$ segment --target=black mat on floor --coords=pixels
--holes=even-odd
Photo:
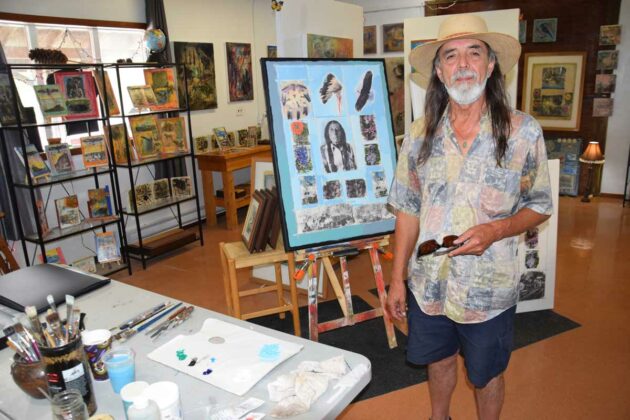
[[[319,342],[364,355],[372,362],[372,380],[364,390],[355,398],[355,402],[387,393],[426,381],[427,377],[426,368],[406,363],[406,336],[396,329],[398,348],[389,350],[382,318],[376,318],[353,326],[321,333]],[[562,332],[578,327],[578,324],[551,311],[540,311],[516,315],[515,332],[515,348],[519,348]],[[284,320],[279,319],[278,314],[252,319],[248,321],[267,327],[289,333],[293,333],[292,316],[288,313]],[[319,322],[323,322],[341,317],[342,313],[337,300],[319,303]],[[360,297],[352,296],[354,313],[366,311],[373,308]],[[303,338],[308,336],[308,316],[307,307],[300,307],[300,320]]]

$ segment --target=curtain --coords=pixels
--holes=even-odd
[[[163,0],[145,0],[147,29],[161,29],[167,40],[167,46],[162,52],[156,53],[151,53],[148,59],[149,62],[168,63],[172,62],[172,59],[169,46],[170,42],[167,25],[165,9]],[[187,172],[186,167],[186,163],[184,157],[163,162],[159,162],[155,164],[156,179],[178,176],[185,176]],[[177,113],[169,113],[169,116],[177,116]],[[184,87],[180,86],[177,88],[181,89]]]

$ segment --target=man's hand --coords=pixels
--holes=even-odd
[[[459,255],[474,255],[479,256],[483,254],[488,247],[501,238],[501,228],[494,222],[474,226],[467,230],[456,239],[453,243],[456,245],[463,244],[448,254],[449,257],[453,257]]]
[[[386,303],[386,310],[390,317],[398,321],[403,320],[406,316],[406,290],[403,281],[391,281]]]

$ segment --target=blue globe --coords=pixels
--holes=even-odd
[[[144,39],[145,45],[150,52],[154,53],[158,53],[164,50],[166,46],[166,37],[164,33],[159,29],[152,29],[146,31]]]

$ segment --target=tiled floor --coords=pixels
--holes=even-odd
[[[555,306],[555,311],[580,323],[582,327],[515,351],[506,374],[506,399],[502,419],[630,419],[630,208],[622,208],[620,199],[596,198],[590,203],[583,203],[577,198],[562,197],[560,201]],[[220,241],[239,241],[240,232],[225,230],[220,217],[219,227],[205,229],[206,246],[193,245],[150,263],[145,272],[136,264],[133,276],[118,274],[116,279],[220,312],[226,311],[218,246]],[[354,404],[343,413],[341,419],[426,419],[429,415],[428,387],[424,383]],[[372,305],[378,305],[378,300],[366,290],[374,287],[369,260],[365,254],[348,262],[353,291]],[[458,420],[476,418],[472,388],[465,382],[460,359],[460,378],[453,397],[451,415]],[[273,293],[266,296],[256,296],[244,301],[245,310],[273,303],[276,297]],[[249,273],[242,271],[239,279],[243,288],[258,286],[249,280]],[[389,262],[383,262],[383,269],[387,280],[390,267]]]

